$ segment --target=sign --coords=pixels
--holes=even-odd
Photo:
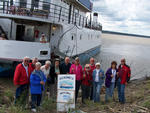
[[[75,90],[75,75],[59,75],[58,78],[58,91],[59,89],[64,90],[62,89],[69,90]]]
[[[75,94],[74,96],[74,91],[60,90],[58,90],[58,95],[57,102],[61,102],[64,103],[62,102],[68,103],[66,102],[70,103],[74,103],[75,99],[74,101]]]
[[[57,111],[68,111],[69,108],[75,108],[75,75],[71,74],[68,74],[64,75],[58,75],[58,79],[57,90]]]

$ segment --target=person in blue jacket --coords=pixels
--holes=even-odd
[[[100,102],[100,93],[102,86],[102,85],[104,82],[105,77],[104,72],[101,68],[100,65],[100,63],[96,63],[96,68],[93,72],[92,77],[93,75],[93,98],[94,102]]]
[[[31,99],[32,100],[31,109],[33,112],[36,112],[36,106],[39,107],[41,102],[42,96],[42,91],[44,91],[44,87],[46,80],[46,78],[44,74],[40,69],[41,67],[41,63],[39,62],[38,61],[35,65],[35,69],[32,73],[30,77],[30,85]]]

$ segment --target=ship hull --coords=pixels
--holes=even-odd
[[[94,48],[85,52],[86,53],[79,54],[78,56],[80,60],[80,62],[82,65],[88,62],[89,63],[88,61],[90,58],[95,56],[100,53],[101,46],[98,46]]]

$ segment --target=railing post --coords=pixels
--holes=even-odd
[[[88,27],[88,20],[86,16],[86,27]]]
[[[9,1],[7,1],[7,6],[6,11],[7,9],[6,13],[8,14],[9,5]]]
[[[5,6],[5,1],[3,1],[3,12],[4,14]]]
[[[82,26],[84,27],[84,16],[83,18],[83,22]]]
[[[54,20],[55,22],[55,17],[56,11],[55,13],[56,9],[56,5],[54,5]]]
[[[62,7],[60,7],[59,19],[58,22],[60,22],[62,10]]]
[[[72,5],[70,5],[69,10],[68,23],[69,24],[70,24],[71,18]]]
[[[77,15],[75,12],[75,20],[74,24],[76,25],[76,21]]]
[[[81,16],[80,14],[79,21],[79,25],[80,27],[81,20]]]
[[[72,19],[72,24],[74,24],[74,12],[75,14],[74,10],[75,10],[73,6],[73,10]]]

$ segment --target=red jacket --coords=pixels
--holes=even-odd
[[[96,68],[96,66],[94,65],[90,65],[91,72],[93,73],[93,72]]]
[[[88,74],[85,70],[86,69],[84,69],[82,77],[82,84],[88,86],[90,86],[92,81],[92,74],[90,70]],[[83,77],[84,75],[85,73],[85,78]]]
[[[21,63],[17,65],[14,76],[14,85],[20,85],[29,84],[29,80],[31,72],[31,70],[28,66],[28,75],[27,77],[26,71],[23,65],[21,64],[23,63]]]
[[[96,68],[96,66],[94,65],[90,65],[91,73],[93,73],[93,72]],[[93,78],[92,79],[93,81]]]
[[[121,68],[121,64],[118,69],[119,77],[121,80],[121,84],[125,84],[128,80],[129,78],[130,80],[131,72],[130,67],[127,65],[123,65]]]
[[[34,71],[35,67],[32,63],[29,63],[29,68],[31,69],[31,73]]]

